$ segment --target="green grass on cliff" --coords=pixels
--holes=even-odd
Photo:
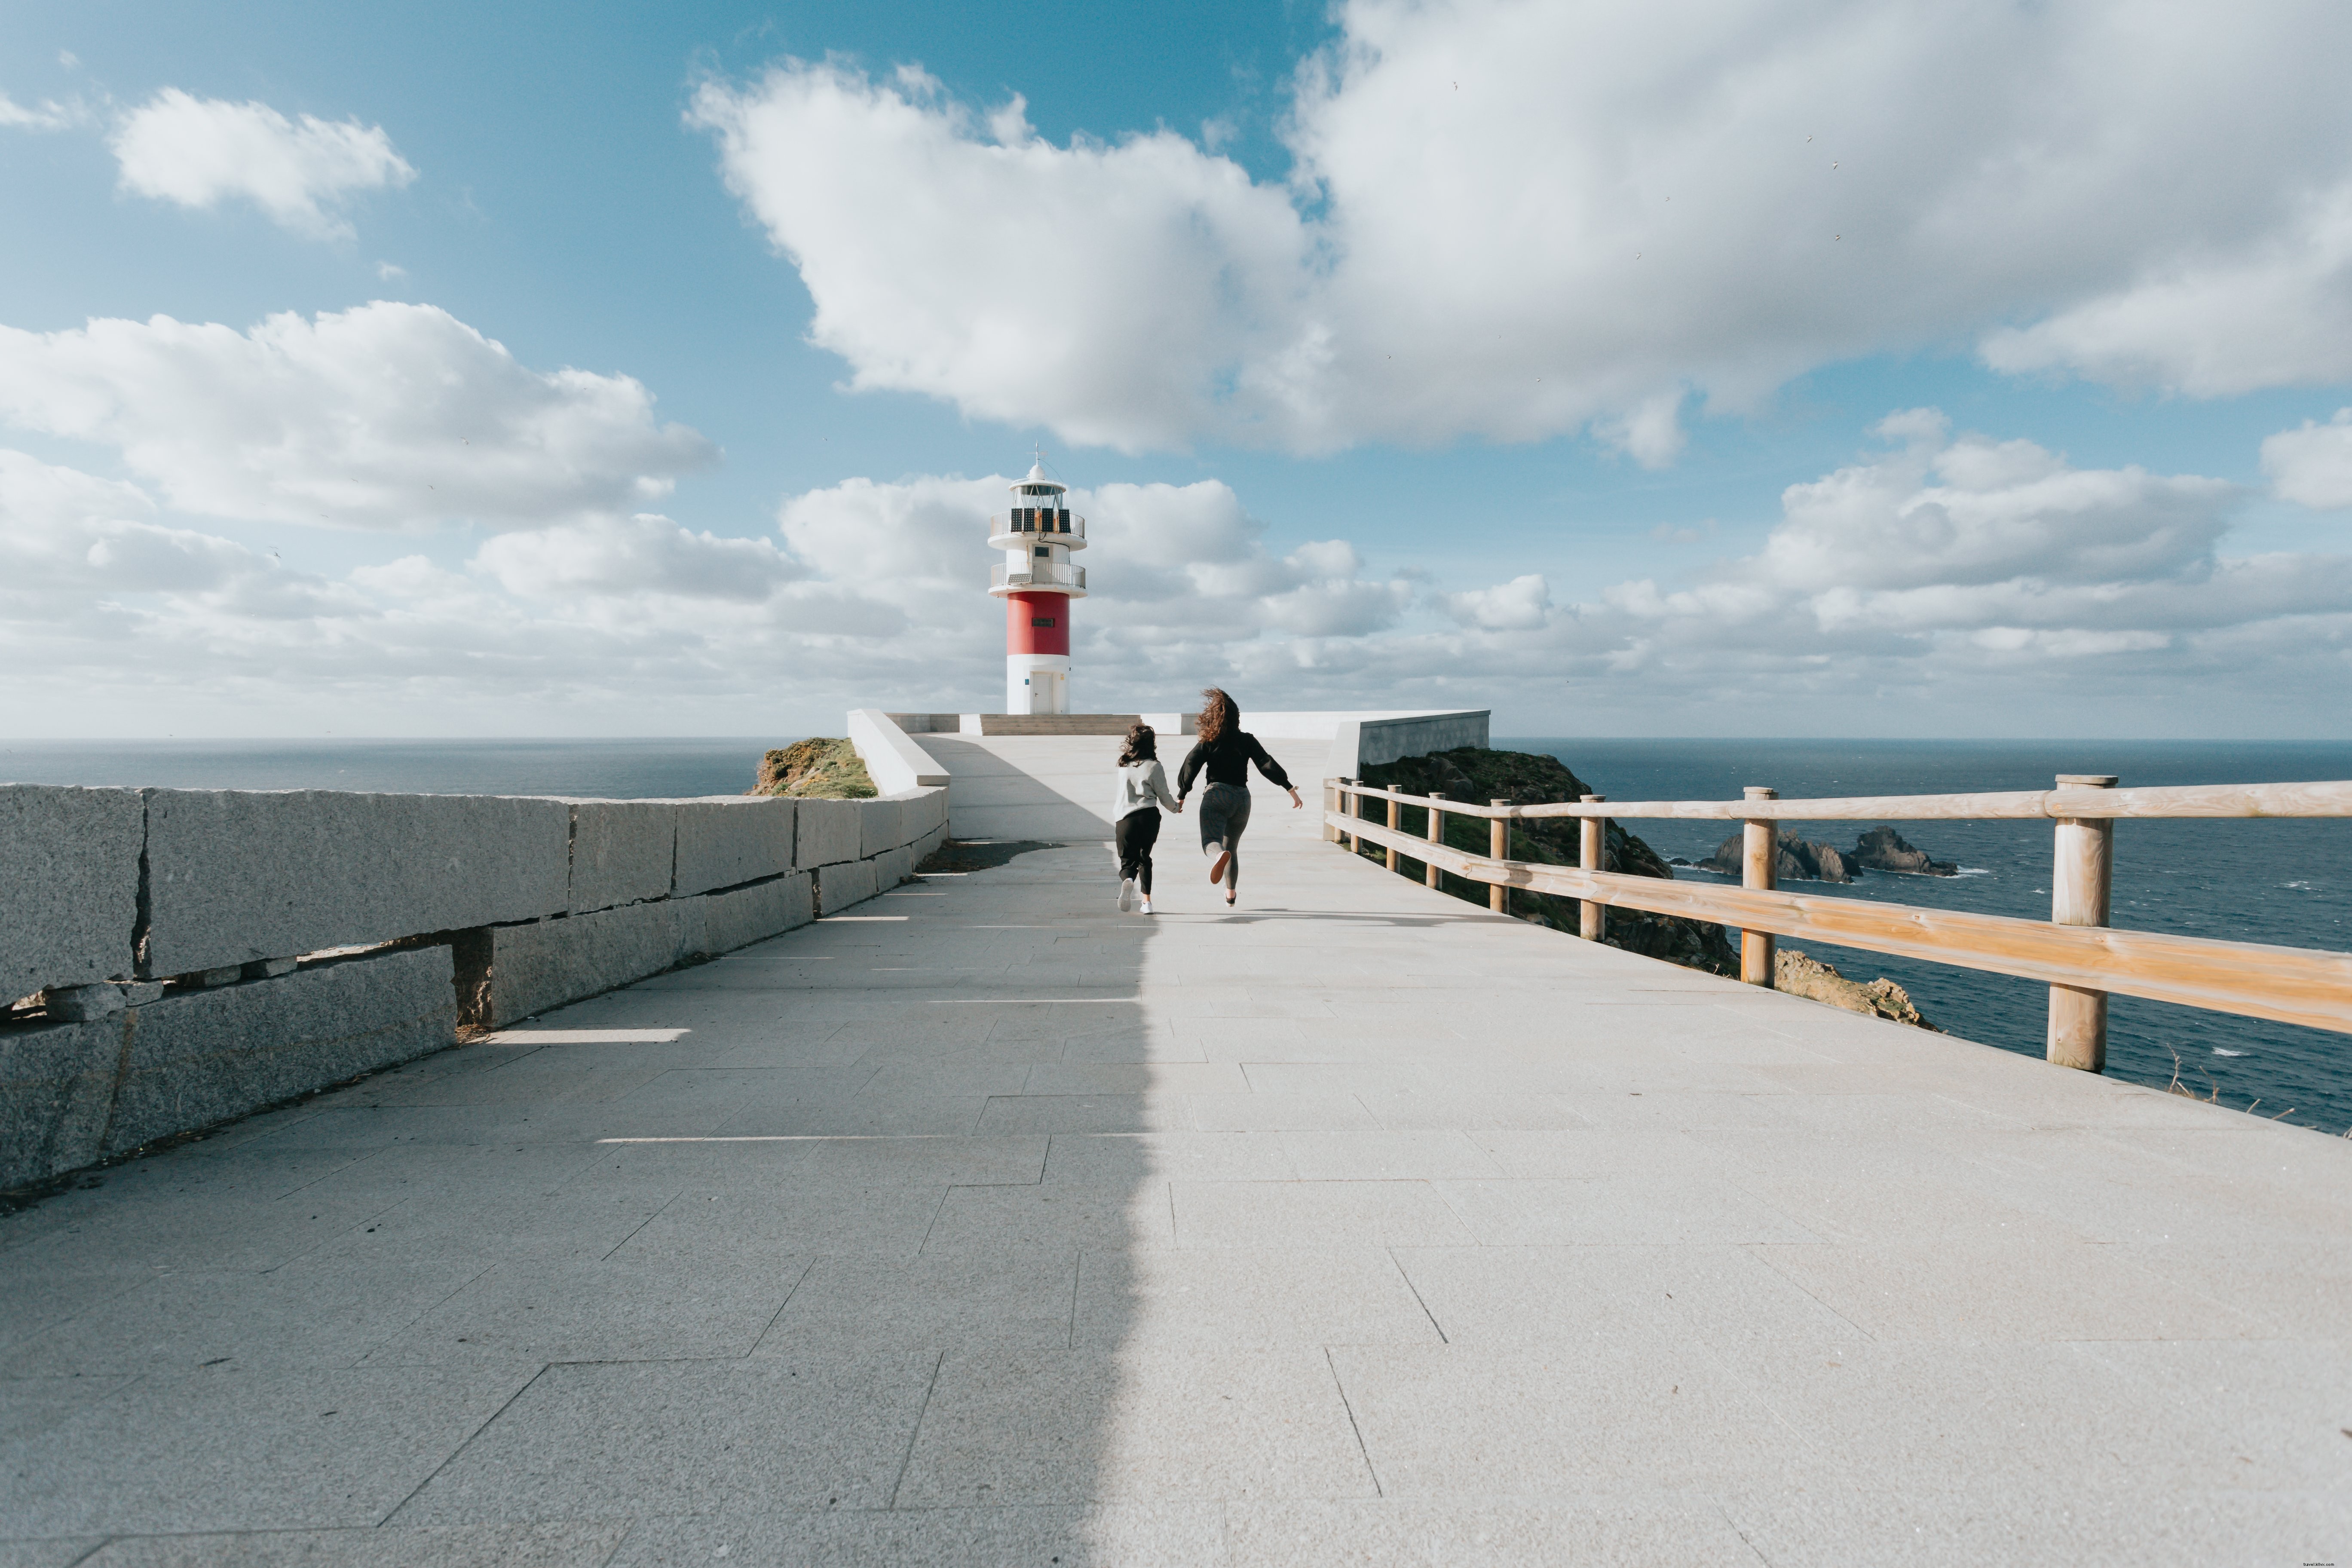
[[[764,753],[751,794],[804,798],[854,799],[877,797],[878,791],[861,759],[846,738],[809,738]]]

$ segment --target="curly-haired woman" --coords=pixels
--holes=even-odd
[[[1190,795],[1195,778],[1205,769],[1209,781],[1199,812],[1202,851],[1213,858],[1208,879],[1225,884],[1225,900],[1230,907],[1237,900],[1238,844],[1251,816],[1247,771],[1253,763],[1270,782],[1289,793],[1294,809],[1303,808],[1303,800],[1278,763],[1269,755],[1256,739],[1239,728],[1239,708],[1226,692],[1214,687],[1203,689],[1195,744],[1179,769],[1179,803]]]

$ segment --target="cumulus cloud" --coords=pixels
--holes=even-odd
[[[22,129],[36,132],[57,132],[86,124],[91,117],[89,109],[79,100],[65,103],[56,100],[45,100],[37,104],[21,104],[5,92],[0,92],[0,128]]]
[[[1254,357],[1256,335],[1293,316],[1307,237],[1285,192],[1256,186],[1231,162],[1204,156],[1186,139],[1167,131],[1109,145],[1054,146],[1034,138],[1016,106],[985,120],[943,96],[935,79],[908,69],[882,81],[832,64],[780,68],[741,92],[709,83],[696,97],[692,118],[719,139],[727,181],[799,268],[817,303],[811,339],[850,362],[855,386],[914,391],[953,399],[971,414],[1016,423],[1041,418],[1076,441],[1123,446],[1180,439],[1217,417],[1212,384],[1234,363]]]
[[[535,371],[518,363],[504,347],[434,306],[378,302],[340,312],[272,315],[248,331],[157,316],[146,321],[96,320],[80,329],[40,334],[0,326],[0,420],[45,434],[106,443],[177,510],[205,516],[353,529],[409,529],[457,519],[493,529],[541,527],[592,517],[625,518],[668,494],[678,476],[713,461],[716,449],[690,428],[655,422],[652,395],[633,378],[579,370]]]
[[[2273,434],[2263,441],[2261,451],[2263,470],[2280,497],[2316,510],[2352,507],[2352,408],[2340,409],[2325,426],[2307,419],[2298,429]]]
[[[1738,732],[2100,731],[2126,722],[2186,733],[2273,730],[2333,700],[2352,661],[2352,557],[2340,552],[2232,556],[2226,545],[2242,491],[2201,476],[2080,467],[2033,442],[1956,431],[1934,409],[1892,415],[1857,460],[1783,491],[1780,521],[1759,549],[1676,582],[1634,578],[1562,602],[1541,572],[1485,585],[1439,584],[1425,571],[1382,572],[1354,542],[1332,538],[1279,548],[1227,484],[1097,484],[1070,495],[1089,525],[1089,596],[1073,611],[1076,677],[1090,701],[1116,710],[1171,706],[1208,680],[1230,685],[1260,707],[1493,706],[1517,732]],[[1001,676],[1003,613],[986,595],[985,516],[1007,502],[1004,476],[854,479],[786,498],[770,538],[729,538],[644,512],[557,521],[490,536],[457,556],[400,546],[339,576],[295,570],[249,542],[175,524],[144,488],[0,450],[0,658],[41,678],[0,687],[0,720],[36,729],[59,692],[188,704],[313,704],[341,724],[405,710],[439,733],[462,711],[510,730],[515,713],[585,712],[581,729],[835,725],[840,708],[880,702],[943,710],[992,702]]]
[[[2352,379],[2352,181],[2309,198],[2300,208],[2280,215],[2249,237],[2208,238],[2176,256],[2149,258],[2141,275],[2030,326],[1993,331],[1982,342],[1983,357],[1993,368],[2011,372],[2062,370],[2108,384],[2158,387],[2201,397],[2225,396],[2269,387],[2326,384]]]
[[[200,99],[173,87],[125,115],[109,137],[123,190],[202,210],[237,197],[253,203],[279,226],[305,237],[349,239],[355,231],[336,210],[355,192],[406,185],[417,176],[382,127],[363,125],[355,119],[331,122],[306,114],[294,121],[265,103]]]
[[[766,540],[724,538],[683,528],[664,516],[642,514],[499,536],[484,543],[473,563],[509,592],[523,597],[561,598],[582,595],[610,596],[653,595],[756,602],[767,600],[784,584],[804,574],[790,558]]]
[[[1844,0],[1769,9],[1701,3],[1612,8],[1509,0],[1349,0],[1335,11],[1340,37],[1298,72],[1285,182],[1255,182],[1234,162],[1169,131],[1057,146],[1034,135],[1018,100],[983,114],[912,68],[877,77],[839,62],[788,62],[751,82],[707,84],[690,115],[715,136],[725,178],[811,289],[811,340],[847,361],[854,386],[920,392],[987,419],[1049,425],[1071,440],[1139,450],[1228,439],[1317,453],[1366,441],[1526,440],[1584,429],[1648,466],[1673,460],[1685,403],[1743,408],[1806,369],[1854,355],[1979,338],[1994,364],[2153,382],[2198,395],[2352,374],[2352,150],[2334,63],[2352,44],[2352,13],[2317,1],[2148,17],[2127,0],[1899,10]]]
[[[1446,614],[1464,626],[1487,630],[1538,630],[1548,625],[1551,609],[1549,584],[1542,574],[1525,574],[1493,587],[1442,595],[1439,599]]]

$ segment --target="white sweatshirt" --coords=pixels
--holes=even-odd
[[[1156,758],[1123,766],[1119,771],[1111,820],[1115,823],[1131,814],[1163,804],[1170,812],[1179,810],[1178,803],[1171,794],[1162,764]]]

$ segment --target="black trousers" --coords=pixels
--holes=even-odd
[[[1152,881],[1151,852],[1161,826],[1162,813],[1154,806],[1130,813],[1118,821],[1114,830],[1121,879],[1135,879],[1142,895],[1150,897]]]

